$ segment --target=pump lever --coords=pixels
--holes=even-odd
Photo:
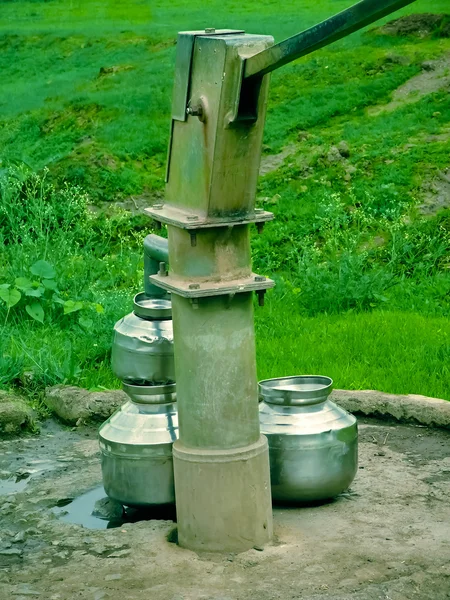
[[[290,62],[308,54],[337,40],[411,3],[416,0],[362,0],[356,4],[300,33],[293,36],[245,60],[244,79],[260,77]]]

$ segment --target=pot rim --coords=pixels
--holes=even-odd
[[[145,319],[171,319],[172,315],[172,307],[171,300],[166,298],[153,298],[146,295],[145,292],[138,292],[133,299],[133,312],[139,317]]]
[[[259,393],[265,403],[287,405],[303,405],[314,404],[325,401],[331,393],[333,386],[333,381],[329,376],[315,375],[297,375],[263,380],[258,383]]]
[[[152,385],[138,385],[129,383],[122,381],[122,388],[133,402],[141,404],[161,404],[175,402],[176,400],[176,383]]]

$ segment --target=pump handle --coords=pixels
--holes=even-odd
[[[356,4],[310,28],[291,37],[245,60],[244,78],[260,77],[290,62],[308,54],[337,40],[411,3],[416,0],[362,0]]]

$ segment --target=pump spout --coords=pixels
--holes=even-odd
[[[336,41],[391,13],[411,3],[415,0],[362,0],[356,4],[316,25],[256,54],[245,61],[244,74],[244,79],[260,77],[288,63]]]
[[[144,285],[145,295],[150,298],[167,298],[167,292],[163,289],[153,284],[150,280],[150,275],[154,275],[158,273],[161,262],[168,263],[168,240],[154,234],[149,234],[144,240]]]

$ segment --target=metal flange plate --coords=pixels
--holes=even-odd
[[[152,283],[166,290],[186,298],[198,298],[214,296],[266,290],[274,287],[275,283],[273,280],[258,275],[253,273],[250,277],[236,280],[215,282],[208,281],[200,283],[196,283],[190,282],[184,279],[177,278],[172,275],[151,275],[149,278]]]
[[[218,227],[244,225],[254,223],[262,223],[273,220],[274,216],[273,213],[259,209],[255,209],[254,213],[243,216],[242,215],[234,217],[230,216],[220,217],[201,216],[169,205],[163,205],[159,208],[151,207],[144,209],[145,214],[159,222],[178,227],[183,229],[190,230]]]

